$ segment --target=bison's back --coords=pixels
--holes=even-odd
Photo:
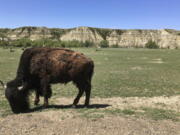
[[[31,59],[30,66],[30,71],[31,75],[34,75],[40,77],[38,78],[42,78],[46,76],[50,77],[52,82],[56,83],[57,82],[63,82],[65,83],[72,80],[88,77],[88,74],[93,73],[93,70],[94,66],[93,61],[89,58],[87,58],[84,54],[67,49],[63,49],[53,48],[54,49],[48,48],[42,48],[42,51],[39,47],[38,49],[34,49],[34,52],[39,52],[34,54]]]

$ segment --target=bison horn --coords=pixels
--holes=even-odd
[[[20,92],[23,88],[23,86],[19,86],[18,89]]]
[[[8,86],[4,85],[3,81],[0,80],[0,84],[2,85],[5,90],[7,87]]]

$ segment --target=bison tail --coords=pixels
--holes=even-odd
[[[94,63],[92,61],[91,64],[89,66],[88,79],[88,80],[91,84],[92,77],[94,72]]]

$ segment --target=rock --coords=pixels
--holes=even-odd
[[[0,29],[0,36],[0,40],[5,39],[11,40],[15,40],[23,38],[28,38],[31,40],[36,40],[45,38],[58,39],[62,40],[63,41],[69,41],[76,40],[84,42],[86,41],[90,41],[98,45],[99,42],[103,40],[107,40],[108,41],[110,46],[117,45],[120,47],[144,47],[147,42],[151,40],[156,42],[159,46],[161,48],[169,48],[171,49],[180,48],[180,31],[176,30],[169,29],[155,30],[142,30],[138,29],[132,30],[110,29],[95,28],[89,27],[80,27],[68,29],[51,28],[41,27],[19,27],[21,28],[9,29]],[[1,36],[2,34],[3,36],[2,38]]]

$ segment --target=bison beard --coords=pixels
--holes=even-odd
[[[14,113],[19,113],[28,111],[29,107],[29,102],[28,98],[30,91],[35,91],[36,95],[35,99],[34,104],[37,105],[39,101],[39,96],[44,96],[44,106],[46,107],[48,104],[48,98],[52,96],[51,84],[58,83],[67,83],[71,81],[76,85],[79,90],[79,92],[75,99],[74,98],[73,106],[76,106],[78,103],[80,98],[83,94],[85,92],[86,97],[85,102],[85,106],[88,106],[90,97],[91,89],[91,79],[93,74],[94,68],[93,61],[81,53],[72,51],[68,49],[52,48],[31,48],[25,50],[22,55],[20,61],[18,69],[16,78],[13,80],[7,83],[7,87],[6,90],[5,95],[9,102],[11,108]]]

